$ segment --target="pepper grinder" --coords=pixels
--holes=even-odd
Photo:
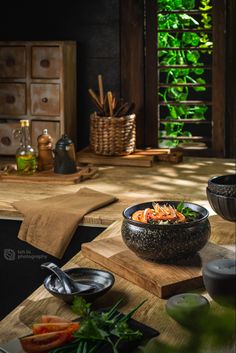
[[[54,161],[52,147],[52,137],[48,134],[48,130],[47,129],[43,129],[42,134],[37,138],[38,146],[38,169],[39,171],[52,170],[54,165]]]

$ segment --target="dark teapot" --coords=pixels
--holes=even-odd
[[[54,171],[55,173],[64,174],[71,174],[76,172],[76,161],[75,150],[74,145],[71,139],[65,134],[57,141],[54,152],[55,154],[54,167]]]

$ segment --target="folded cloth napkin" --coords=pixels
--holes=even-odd
[[[24,218],[19,231],[18,238],[49,254],[61,259],[65,251],[70,242],[75,231],[83,216],[91,211],[109,204],[117,200],[116,198],[110,195],[87,188],[80,188],[77,192],[60,195],[39,200],[27,201],[28,200],[18,201],[13,203],[14,207],[24,214]]]

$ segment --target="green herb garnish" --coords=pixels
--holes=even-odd
[[[121,302],[120,299],[108,312],[99,312],[91,310],[91,304],[87,303],[82,297],[75,297],[71,307],[73,312],[80,316],[80,328],[73,334],[74,340],[69,344],[56,349],[50,352],[53,353],[98,353],[100,348],[105,344],[111,345],[113,353],[118,353],[118,346],[123,341],[130,341],[142,337],[142,333],[138,330],[135,331],[130,328],[128,321],[145,301],[141,303],[125,315],[117,313],[117,309]]]
[[[182,213],[185,217],[186,217],[187,221],[193,221],[193,220],[197,219],[199,214],[191,209],[192,208],[186,207],[185,208],[184,203],[182,200],[177,206],[176,208],[178,212]]]

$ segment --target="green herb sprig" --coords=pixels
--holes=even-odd
[[[141,306],[145,301],[142,302],[125,315],[116,312],[122,300],[120,300],[106,312],[99,312],[91,310],[91,304],[86,302],[82,297],[75,297],[71,308],[74,313],[80,316],[80,328],[73,334],[74,340],[70,343],[62,347],[55,349],[49,353],[98,353],[103,346],[104,349],[104,344],[111,345],[113,353],[118,353],[118,347],[121,342],[134,340],[142,337],[142,333],[138,330],[135,331],[130,328],[128,321]]]
[[[177,206],[176,208],[178,212],[182,213],[187,219],[188,221],[192,221],[196,219],[197,219],[199,214],[191,209],[192,208],[186,207],[185,208],[184,203],[182,200]]]

